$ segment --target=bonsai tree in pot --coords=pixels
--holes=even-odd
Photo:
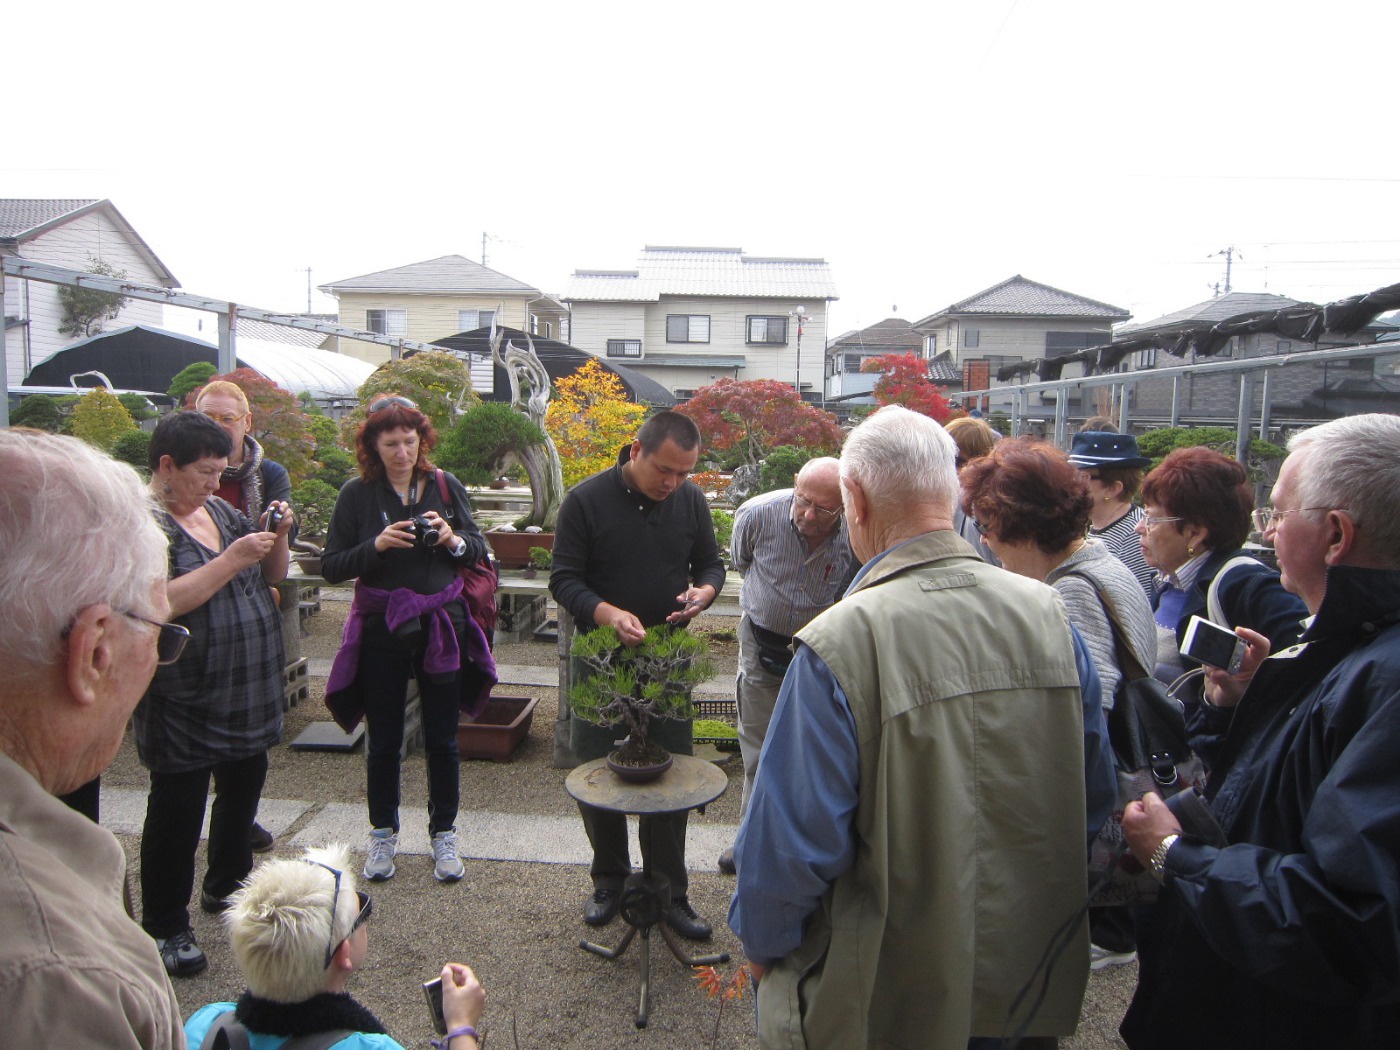
[[[569,692],[574,711],[581,718],[606,727],[625,727],[628,735],[622,746],[607,757],[612,768],[626,779],[644,780],[659,776],[671,763],[671,754],[647,738],[649,727],[654,719],[693,717],[689,695],[692,688],[712,675],[713,667],[705,641],[685,631],[662,625],[649,628],[642,643],[632,648],[621,645],[615,628],[605,626],[575,635],[570,653],[588,669],[589,674],[579,676]]]

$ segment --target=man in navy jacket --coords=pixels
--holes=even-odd
[[[1140,938],[1140,983],[1120,1031],[1131,1048],[1374,1048],[1400,1044],[1400,417],[1372,414],[1331,421],[1294,437],[1263,523],[1276,548],[1284,585],[1303,599],[1312,617],[1298,644],[1268,657],[1264,636],[1240,629],[1252,646],[1243,673],[1233,678],[1212,670],[1207,695],[1219,749],[1206,795],[1229,843],[1216,849],[1184,833],[1155,794],[1127,807],[1123,824],[1132,852],[1165,883],[1159,902]]]

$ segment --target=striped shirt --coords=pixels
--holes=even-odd
[[[857,567],[848,539],[844,515],[833,533],[812,552],[792,522],[793,488],[757,495],[743,503],[736,512],[731,541],[732,566],[744,577],[740,593],[740,607],[756,625],[782,635],[792,635],[839,599]]]
[[[1142,508],[1134,505],[1124,515],[1102,530],[1090,527],[1089,534],[1104,543],[1112,554],[1124,563],[1141,584],[1150,602],[1154,599],[1157,593],[1156,571],[1148,565],[1143,554],[1139,538],[1135,530],[1138,522],[1144,515]]]

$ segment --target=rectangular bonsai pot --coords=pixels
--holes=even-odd
[[[552,551],[555,537],[555,533],[538,533],[490,531],[483,534],[490,545],[497,561],[502,569],[522,569],[530,563],[529,550],[533,547],[540,547]]]
[[[488,701],[486,707],[474,723],[460,717],[457,735],[458,752],[462,759],[482,759],[500,762],[508,762],[516,748],[528,735],[538,698],[525,697],[493,696]]]

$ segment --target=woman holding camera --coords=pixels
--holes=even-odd
[[[371,833],[364,877],[376,881],[394,876],[399,827],[400,769],[408,679],[411,673],[418,682],[429,785],[428,820],[437,880],[454,882],[464,876],[455,827],[459,801],[459,763],[456,736],[464,679],[473,662],[490,663],[483,630],[473,621],[462,596],[459,568],[477,563],[486,545],[472,518],[465,490],[455,477],[435,471],[427,455],[437,441],[433,425],[411,400],[396,396],[376,396],[355,440],[361,476],[344,484],[335,506],[322,562],[322,574],[331,583],[357,578],[354,601],[328,685],[327,705],[347,732],[363,717],[368,725],[367,788]]]

